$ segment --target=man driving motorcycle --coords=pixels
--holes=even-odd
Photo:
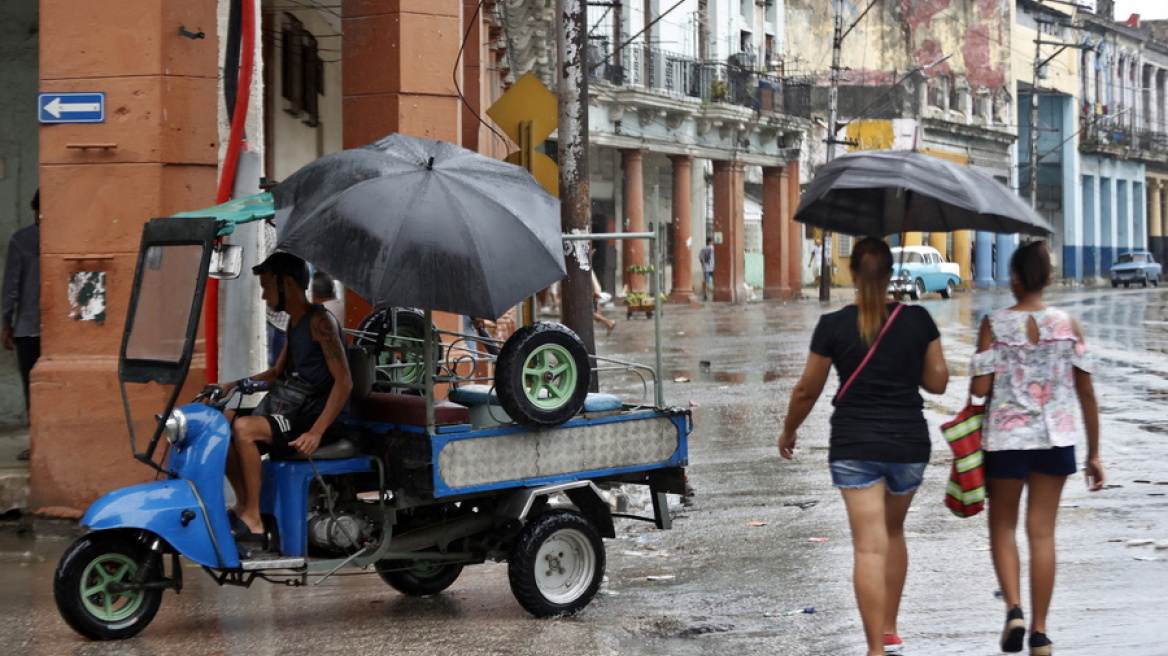
[[[230,511],[236,542],[264,542],[264,530],[260,512],[260,486],[262,470],[262,453],[269,451],[274,458],[312,454],[318,447],[337,441],[343,434],[342,420],[353,385],[339,322],[329,311],[308,301],[306,291],[310,283],[308,266],[302,259],[288,253],[274,253],[252,270],[260,279],[263,298],[269,309],[286,312],[289,316],[286,343],[274,366],[249,378],[217,385],[226,393],[237,387],[244,392],[269,389],[268,395],[250,415],[228,413],[232,428],[232,443],[228,454],[226,474],[236,494],[236,502]]]

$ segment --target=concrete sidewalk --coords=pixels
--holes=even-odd
[[[13,510],[27,510],[29,490],[29,461],[16,459],[22,450],[29,448],[29,430],[27,426],[0,427],[0,515]]]

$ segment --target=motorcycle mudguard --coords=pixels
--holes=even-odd
[[[150,531],[168,542],[178,553],[199,564],[215,568],[232,568],[240,566],[226,515],[211,518],[191,483],[180,478],[162,481],[154,481],[113,491],[102,497],[91,505],[82,520],[82,525],[92,530],[132,528]]]

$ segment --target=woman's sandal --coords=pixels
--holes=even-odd
[[[1023,641],[1026,631],[1026,626],[1023,613],[1020,607],[1016,605],[1008,611],[1006,622],[1001,639],[1001,651],[1008,653],[1014,653],[1021,652],[1023,647]]]
[[[1053,652],[1053,646],[1051,641],[1046,634],[1036,632],[1031,634],[1029,638],[1030,656],[1052,656]]]

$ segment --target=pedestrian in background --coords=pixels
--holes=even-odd
[[[701,250],[699,254],[699,261],[702,267],[703,274],[702,291],[702,295],[703,301],[708,300],[708,292],[712,287],[715,268],[714,245],[714,240],[707,237],[706,244]]]
[[[606,334],[611,334],[616,325],[616,321],[606,318],[601,309],[603,304],[607,303],[611,298],[610,294],[604,292],[593,268],[591,273],[593,297],[593,319],[606,327]]]
[[[822,261],[823,249],[821,240],[816,238],[813,243],[811,254],[810,264],[809,265],[812,271],[814,281],[818,283],[820,279],[822,270]]]
[[[27,417],[30,409],[30,396],[29,383],[30,373],[40,356],[40,305],[39,227],[41,218],[38,189],[30,203],[34,218],[34,223],[18,230],[13,234],[9,242],[4,272],[2,300],[0,309],[3,319],[3,326],[0,338],[5,349],[15,351],[22,382]],[[29,458],[30,451],[26,449],[18,455],[18,459],[25,460]]]
[[[790,399],[778,445],[782,458],[793,459],[798,429],[814,407],[834,364],[842,387],[833,400],[829,454],[829,466],[834,486],[840,489],[846,507],[854,551],[853,585],[864,629],[868,656],[899,653],[903,646],[898,627],[898,613],[909,561],[903,526],[913,495],[922,482],[930,452],[929,430],[922,411],[921,388],[936,395],[945,392],[949,376],[938,329],[925,308],[887,302],[887,289],[894,265],[888,244],[872,237],[856,243],[849,265],[857,288],[856,303],[821,317],[814,331],[807,363]]]
[[[1008,612],[1000,644],[1003,652],[1021,652],[1027,629],[1020,596],[1020,559],[1016,539],[1022,490],[1029,492],[1026,524],[1030,556],[1030,595],[1031,613],[1029,645],[1031,656],[1049,656],[1053,651],[1046,624],[1054,584],[1056,561],[1054,538],[1057,514],[1066,477],[1076,471],[1075,443],[1085,437],[1088,452],[1084,469],[1089,490],[1098,491],[1105,481],[1098,448],[1099,430],[1098,409],[1091,378],[1091,362],[1077,321],[1066,312],[1044,305],[1043,293],[1051,278],[1051,258],[1045,242],[1033,242],[1019,247],[1010,260],[1011,288],[1018,303],[992,312],[981,322],[977,350],[972,360],[971,395],[990,396],[982,432],[987,480],[989,529],[993,562]]]

